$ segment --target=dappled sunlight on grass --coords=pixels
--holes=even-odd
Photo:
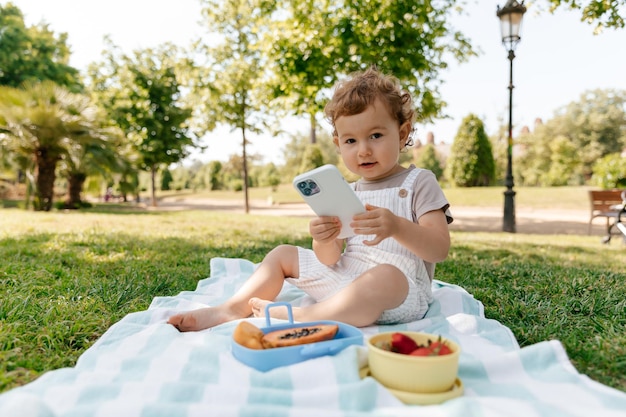
[[[172,295],[195,288],[198,281],[210,275],[210,259],[215,257],[244,258],[258,263],[275,246],[286,243],[310,247],[307,218],[250,215],[202,210],[166,212],[63,212],[37,213],[10,209],[0,215],[0,339],[0,392],[25,383],[47,370],[73,365],[80,354],[112,325],[127,314],[147,308],[154,297]],[[603,246],[595,236],[563,236],[486,233],[452,232],[452,246],[448,259],[437,266],[435,278],[463,286],[484,304],[487,317],[497,319],[510,328],[521,344],[526,345],[549,339],[561,339],[578,370],[610,386],[626,390],[626,364],[623,359],[626,337],[623,330],[626,326],[626,246],[617,241]],[[609,349],[612,341],[622,347]]]

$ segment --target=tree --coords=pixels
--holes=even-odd
[[[88,71],[91,82],[90,88],[115,122],[122,130],[140,158],[136,161],[138,168],[151,172],[151,204],[156,207],[156,175],[159,169],[180,161],[189,155],[190,147],[197,147],[194,136],[189,128],[189,120],[193,111],[182,102],[182,88],[177,79],[177,58],[178,50],[172,45],[166,44],[157,49],[136,50],[132,55],[121,54],[114,45],[110,44],[109,50],[105,51],[104,63],[90,65]]]
[[[166,168],[162,171],[161,180],[161,185],[160,189],[163,190],[171,190],[170,185],[172,184],[173,180],[172,174],[171,174],[170,170]]]
[[[448,160],[446,168],[447,171],[446,176],[453,184],[464,187],[479,186],[488,186],[493,181],[495,173],[495,166],[492,151],[491,144],[485,132],[482,120],[475,115],[471,114],[464,118],[454,139],[451,149],[451,154]]]
[[[274,95],[292,115],[308,115],[310,123],[309,143],[313,144],[317,142],[317,115],[322,111],[326,101],[323,93],[337,81],[338,77],[345,69],[340,65],[344,58],[341,54],[341,38],[333,36],[331,29],[336,19],[335,7],[331,1],[315,2],[294,0],[280,1],[281,12],[272,23],[271,30],[263,43],[269,57],[268,63],[273,64],[273,77],[270,81]]]
[[[490,138],[491,145],[494,158],[496,183],[497,183],[503,186],[506,174],[508,154],[508,125],[506,125],[502,122],[502,118],[499,118],[498,123],[499,128],[496,134]],[[514,169],[513,173],[514,177],[518,178],[517,169],[517,165],[515,162],[512,169]],[[520,147],[517,145],[513,147],[513,156],[514,158]],[[521,136],[527,133],[520,133]]]
[[[249,133],[261,133],[264,127],[269,125],[267,115],[272,113],[267,102],[268,93],[265,88],[268,76],[260,40],[268,29],[267,23],[272,3],[259,0],[234,0],[225,2],[221,0],[203,0],[202,16],[210,34],[218,37],[216,41],[200,45],[198,54],[205,57],[210,61],[201,66],[192,64],[193,71],[199,72],[200,79],[194,87],[197,98],[195,107],[203,116],[206,127],[210,130],[218,124],[223,123],[241,132],[242,155],[241,162],[245,203],[245,212],[249,213],[249,197],[248,188],[249,180],[247,146]]]
[[[78,209],[84,205],[81,195],[87,178],[94,175],[104,178],[110,177],[112,172],[123,172],[127,165],[127,161],[117,153],[115,145],[121,133],[116,129],[107,128],[94,129],[94,134],[87,137],[80,142],[71,143],[60,163],[60,173],[67,178],[67,195],[63,208],[70,209]]]
[[[443,169],[441,165],[440,159],[435,148],[434,144],[428,143],[421,149],[415,162],[418,167],[422,168],[427,169],[433,172],[437,179],[441,179],[443,175]]]
[[[4,142],[3,147],[23,161],[23,166],[35,190],[34,209],[48,211],[52,208],[57,164],[75,146],[81,146],[103,136],[99,114],[96,107],[86,95],[72,93],[51,81],[45,81],[40,83],[26,82],[23,89],[8,87],[0,87],[0,132],[4,133]]]
[[[459,11],[460,7],[455,0],[440,1],[435,5],[431,2],[406,2],[387,0],[358,0],[349,2],[338,8],[339,22],[333,30],[333,35],[342,39],[342,56],[346,58],[342,64],[350,71],[362,70],[373,64],[377,65],[382,71],[391,73],[400,79],[404,87],[412,94],[419,110],[418,121],[429,120],[440,113],[444,104],[439,95],[438,88],[441,83],[438,71],[445,70],[448,66],[446,59],[455,59],[461,63],[475,54],[467,38],[461,33],[454,30],[450,22],[450,15],[454,9]]]
[[[297,0],[281,2],[282,8],[275,30],[269,33],[269,63],[275,63],[274,93],[288,102],[296,115],[308,114],[311,122],[311,143],[315,143],[316,114],[322,110],[326,100],[325,94],[336,81],[351,72],[364,69],[374,64],[384,71],[394,74],[415,97],[421,120],[427,120],[441,113],[444,103],[438,92],[440,81],[439,72],[448,66],[447,59],[454,59],[461,62],[475,54],[466,38],[460,32],[454,31],[450,23],[449,15],[453,9],[460,9],[454,0],[439,1],[436,8],[429,2],[378,1],[364,0],[345,2],[328,1],[316,2]]]
[[[534,132],[519,137],[518,142],[526,151],[516,161],[525,185],[549,185],[554,183],[556,176],[546,176],[557,160],[561,166],[558,174],[567,178],[558,178],[557,183],[580,184],[589,180],[592,176],[594,162],[608,154],[621,152],[626,146],[626,91],[608,89],[587,91],[581,94],[579,101],[572,102],[556,111],[553,118],[536,127]]]
[[[626,15],[626,1],[622,0],[588,0],[584,1],[578,0],[547,0],[550,6],[550,11],[554,12],[557,8],[566,7],[573,9],[581,10],[581,20],[590,24],[597,23],[595,31],[599,32],[604,28],[624,28]]]
[[[196,183],[198,179],[198,172],[200,172],[203,166],[200,161],[194,161],[190,167],[180,164],[171,170],[167,169],[161,173],[161,190],[169,189],[170,190],[178,190],[191,189],[195,190],[205,188]],[[172,178],[166,186],[170,188],[164,188],[163,180],[168,178],[166,177]]]
[[[592,180],[594,184],[599,186],[604,189],[622,188],[626,187],[626,157],[625,157],[618,153],[606,155],[598,160],[594,165],[594,171]]]
[[[302,134],[293,134],[290,142],[287,143],[283,149],[283,159],[285,163],[281,169],[282,178],[292,178],[303,172],[301,169],[301,164],[309,146],[311,145],[308,137]],[[315,146],[321,151],[323,163],[331,164],[339,166],[341,171],[342,165],[336,146],[327,132],[322,132]],[[342,172],[346,178],[346,173]]]
[[[67,33],[62,33],[57,36],[50,30],[47,25],[42,23],[37,26],[26,27],[22,11],[11,3],[8,3],[4,6],[0,5],[0,85],[19,88],[23,83],[28,81],[33,82],[49,80],[66,87],[71,91],[77,92],[82,89],[78,70],[68,65],[70,52],[67,42]]]
[[[281,183],[281,177],[278,169],[275,164],[271,162],[258,168],[259,186],[271,186],[272,191],[276,191],[276,187]]]
[[[209,163],[208,167],[209,189],[212,190],[216,190],[221,189],[222,185],[221,179],[219,175],[222,169],[222,164],[218,161],[214,161]]]
[[[302,156],[300,165],[299,169],[299,173],[303,173],[324,165],[324,161],[322,152],[320,147],[316,144],[309,144],[306,148],[304,153]]]
[[[575,170],[580,164],[580,159],[578,149],[569,141],[567,137],[561,136],[556,136],[549,144],[549,166],[547,171],[540,176],[540,184],[546,186],[552,186],[577,185],[582,183],[582,178],[577,178]]]
[[[202,164],[199,160],[194,162],[189,169],[190,185],[194,190],[197,189],[215,190],[222,189],[222,163],[218,161],[212,161],[206,164]]]
[[[547,123],[539,126],[536,126],[534,132],[519,136],[516,141],[518,148],[524,149],[520,155],[514,155],[514,166],[517,174],[516,177],[521,185],[530,186],[538,186],[542,184],[542,177],[549,169],[550,142],[557,134],[554,130],[551,125]],[[535,143],[534,138],[545,138],[545,140],[537,140]]]
[[[222,165],[221,175],[222,181],[226,189],[237,191],[241,191],[244,190],[243,165],[243,155],[231,154],[228,161]]]

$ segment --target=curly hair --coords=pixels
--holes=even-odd
[[[366,110],[376,99],[380,99],[387,107],[391,114],[397,121],[400,126],[409,121],[411,125],[411,130],[404,147],[413,145],[412,136],[416,114],[410,93],[402,89],[399,80],[394,76],[382,74],[376,67],[371,67],[364,71],[351,74],[348,79],[338,82],[335,86],[335,90],[332,98],[326,105],[324,111],[326,118],[333,128],[333,136],[337,135],[335,123],[339,117],[359,114]]]

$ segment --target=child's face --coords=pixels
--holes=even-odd
[[[337,135],[333,140],[339,150],[345,165],[352,172],[368,180],[378,180],[399,172],[402,168],[398,163],[400,152],[406,142],[411,127],[409,122],[400,127],[398,121],[392,117],[386,107],[380,100],[377,100],[362,113],[349,116],[342,116],[336,119],[335,124]]]

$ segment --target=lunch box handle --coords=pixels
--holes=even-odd
[[[290,324],[294,323],[293,317],[292,308],[291,304],[287,302],[276,302],[268,304],[265,308],[266,327],[271,327],[271,318],[269,312],[270,308],[276,307],[283,306],[287,308],[288,316],[288,320]]]

